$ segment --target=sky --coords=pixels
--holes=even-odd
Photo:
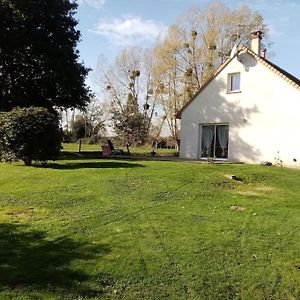
[[[75,17],[79,20],[78,28],[81,32],[81,41],[78,46],[80,57],[86,66],[95,69],[97,62],[98,56],[104,56],[108,61],[113,62],[119,51],[126,46],[138,45],[144,47],[151,47],[157,38],[159,34],[165,32],[169,26],[175,23],[177,18],[193,6],[195,6],[201,9],[211,2],[210,0],[77,0],[79,5]],[[272,45],[269,50],[272,54],[271,61],[300,79],[300,20],[299,16],[300,10],[300,0],[253,0],[249,1],[237,0],[223,0],[222,2],[232,9],[244,4],[248,5],[250,9],[257,11],[263,16],[265,23],[270,27],[270,38]],[[94,92],[99,93],[93,79],[96,75],[94,70],[89,76],[87,82],[91,87]]]

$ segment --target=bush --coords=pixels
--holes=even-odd
[[[87,137],[87,138],[80,139],[83,144],[90,144],[92,145],[101,143],[101,139],[102,141],[101,137],[95,136],[97,135],[92,135],[91,137]]]
[[[99,143],[100,139],[101,141],[101,136],[103,132],[103,125],[101,122],[93,124],[87,117],[83,116],[76,116],[76,118],[72,125],[72,131],[68,134],[70,134],[69,142],[76,142],[79,140],[86,144],[94,144]],[[69,137],[67,137],[63,140],[65,141]]]
[[[72,143],[76,142],[76,140],[72,131],[70,131],[64,130],[62,133],[62,142],[65,143]]]
[[[57,116],[49,112],[43,108],[29,107],[31,108],[16,108],[9,112],[4,112],[0,114],[0,156],[2,161],[6,160],[22,159],[27,166],[31,165],[33,160],[45,163],[49,160],[54,160],[58,157],[61,145],[62,136]]]
[[[75,121],[73,122],[72,127],[73,140],[76,141],[82,138],[86,137],[86,131],[87,123],[86,119],[82,116],[77,116]]]

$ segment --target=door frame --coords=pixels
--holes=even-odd
[[[216,126],[222,126],[220,125],[227,126],[228,126],[228,153],[227,158],[218,158],[214,157],[213,159],[215,160],[222,161],[228,161],[229,155],[229,139],[230,133],[229,126],[229,122],[222,122],[218,123],[199,123],[198,138],[198,151],[197,156],[198,160],[208,160],[208,158],[207,157],[203,157],[201,156],[202,148],[202,126],[215,126],[215,130],[214,132],[216,137]],[[215,154],[215,150],[216,140],[215,138],[214,147],[214,152]]]

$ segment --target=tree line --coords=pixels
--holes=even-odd
[[[104,59],[100,60],[98,66],[98,83],[102,88],[106,101],[110,106],[111,118],[114,130],[121,140],[137,143],[144,143],[150,135],[153,139],[158,136],[164,122],[167,126],[170,134],[175,142],[179,142],[180,123],[174,116],[193,96],[214,73],[217,69],[229,56],[234,45],[242,44],[248,46],[251,38],[251,31],[258,30],[264,32],[266,41],[268,37],[268,28],[260,14],[244,5],[236,9],[231,9],[218,1],[209,4],[201,10],[193,7],[179,17],[177,23],[170,26],[167,32],[158,39],[154,47],[150,49],[143,49],[138,46],[122,49],[112,65],[106,65]]]

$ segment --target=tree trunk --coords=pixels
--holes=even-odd
[[[127,142],[126,145],[128,155],[132,154],[130,153],[130,149],[131,143],[129,142]]]
[[[176,143],[175,148],[178,152],[180,148],[180,139],[176,138],[178,139],[175,139]]]
[[[23,156],[23,161],[26,167],[27,166],[31,166],[32,164],[32,158],[29,156],[25,156],[24,158]]]

